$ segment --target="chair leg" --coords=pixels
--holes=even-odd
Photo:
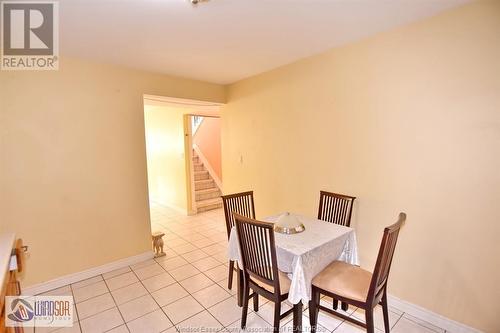
[[[385,333],[389,333],[390,331],[389,315],[388,310],[387,294],[385,291],[382,297],[382,306],[384,322]]]
[[[301,333],[302,331],[302,313],[303,305],[301,301],[298,302],[300,303],[294,304],[293,309],[293,332],[296,333]]]
[[[308,306],[309,308],[309,319],[311,328],[311,332],[314,333],[316,329],[316,327],[315,329],[316,323],[314,322],[315,312],[315,302],[311,299]]]
[[[237,269],[237,305],[241,307],[243,303],[243,290],[244,288],[243,283],[244,285],[243,271],[238,268]]]
[[[228,289],[231,290],[232,288],[233,277],[234,271],[234,261],[230,260],[229,263],[229,268],[228,285]]]
[[[241,327],[243,330],[246,326],[247,317],[248,311],[248,306],[250,290],[248,284],[245,283],[243,289],[243,299],[242,310]]]
[[[344,302],[341,302],[341,309],[344,311],[348,311],[349,307],[349,304]]]
[[[279,332],[280,323],[281,307],[281,303],[278,301],[276,301],[274,305],[276,307],[274,307],[273,332]]]
[[[366,327],[366,329],[367,333],[375,333],[374,327],[373,308],[367,308],[369,309],[365,309]]]
[[[253,301],[253,308],[255,312],[258,312],[259,308],[259,296],[258,294],[254,292]]]
[[[309,303],[309,316],[311,329],[311,333],[315,333],[316,331],[318,318],[319,310],[320,297],[320,293],[313,288],[312,293],[312,298],[310,302]]]
[[[332,299],[332,301],[333,307],[332,305],[333,310],[337,310],[338,308],[338,300],[334,299]]]

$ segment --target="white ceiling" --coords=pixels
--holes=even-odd
[[[60,54],[82,57],[157,72],[223,84],[230,83],[367,36],[436,14],[441,11],[469,1],[465,0],[211,0],[193,7],[188,0],[60,0]]]

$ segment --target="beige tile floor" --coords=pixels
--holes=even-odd
[[[139,332],[143,333],[154,332],[183,333],[240,331],[241,310],[236,303],[235,290],[227,290],[227,274],[228,270],[226,255],[227,237],[222,210],[209,211],[192,217],[184,216],[169,208],[154,203],[151,209],[152,229],[165,232],[166,256],[158,259],[143,262],[66,286],[49,292],[53,295],[72,295],[76,303],[76,312],[75,325],[71,328],[56,329],[52,331],[60,333],[71,332]],[[445,331],[428,323],[423,322],[395,309],[390,310],[391,333],[432,333]],[[250,307],[246,331],[272,332],[272,305],[261,298],[260,310],[255,314]],[[319,313],[319,332],[351,333],[363,332],[363,330],[328,314]],[[283,332],[292,332],[292,317],[290,316],[280,322]],[[383,325],[381,309],[377,308],[375,317],[377,331],[382,333]],[[361,320],[364,316],[363,311],[351,307],[348,314]],[[308,313],[306,308],[303,315],[304,332],[308,331]],[[52,332],[46,328],[35,328],[35,332]],[[331,304],[330,300],[323,298],[322,302]],[[291,306],[285,303],[283,311]]]

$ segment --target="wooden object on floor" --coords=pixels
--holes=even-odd
[[[159,257],[164,256],[166,255],[164,251],[163,250],[164,246],[164,242],[162,238],[165,234],[162,232],[154,232],[152,235],[152,240],[153,248],[155,253],[154,257],[156,258]]]
[[[235,224],[233,213],[236,213],[249,218],[255,219],[255,212],[253,191],[245,191],[247,192],[236,193],[222,196],[223,205],[226,225],[228,240],[230,236],[231,230]],[[238,276],[238,280],[242,279],[241,273],[235,265],[234,261],[230,260],[229,263],[228,289],[232,289],[233,272],[236,268]],[[238,305],[242,306],[242,290],[238,290]]]
[[[389,333],[390,329],[388,313],[387,294],[387,283],[391,265],[400,229],[406,219],[406,213],[400,213],[397,222],[390,226],[385,228],[375,267],[373,274],[359,267],[342,262],[336,261],[332,263],[328,266],[313,279],[312,284],[312,299],[309,305],[309,315],[312,332],[314,333],[316,328],[319,310],[325,311],[342,319],[358,325],[366,329],[367,333],[375,333],[374,325],[373,310],[379,303],[382,307],[384,320],[385,332]],[[364,310],[366,319],[365,323],[357,320],[326,307],[320,305],[320,297],[323,294],[355,306]]]
[[[241,323],[241,328],[244,329],[246,325],[249,298],[253,296],[254,311],[258,312],[259,295],[274,303],[273,332],[279,332],[279,328],[280,320],[284,318],[293,312],[293,329],[295,333],[302,330],[302,303],[294,304],[293,308],[281,314],[281,303],[287,299],[291,283],[291,281],[286,274],[278,270],[274,232],[272,223],[263,222],[248,218],[238,214],[234,214],[238,238],[240,246],[244,280],[242,316]],[[249,294],[252,289],[253,293]]]
[[[1,283],[0,284],[1,289],[0,294],[0,332],[13,333],[23,333],[23,327],[5,327],[5,296],[17,296],[21,294],[21,289],[17,274],[23,271],[25,264],[25,259],[24,255],[27,250],[27,248],[20,239],[15,240],[15,235],[11,234],[0,235],[0,265],[2,270],[0,278]]]

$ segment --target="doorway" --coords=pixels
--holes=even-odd
[[[151,215],[151,220],[153,224],[163,215],[180,217],[189,215],[193,215],[222,207],[220,196],[222,187],[220,132],[220,104],[200,101],[165,97],[160,96],[144,95],[144,114],[149,198]]]

